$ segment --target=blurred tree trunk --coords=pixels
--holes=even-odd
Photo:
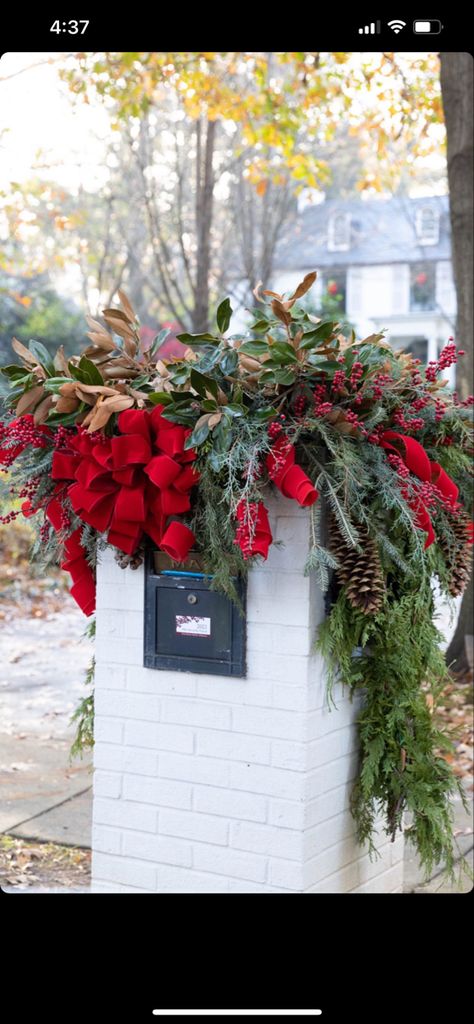
[[[473,57],[467,53],[441,53],[441,88],[447,134],[447,153],[454,277],[457,296],[457,329],[456,338],[458,345],[466,351],[466,355],[457,365],[457,388],[461,398],[465,398],[472,389],[473,345],[473,242],[472,233],[473,211]],[[463,598],[456,630],[446,654],[448,664],[453,662],[457,671],[468,668],[467,662],[465,636],[473,633],[473,585],[472,578]]]
[[[211,243],[211,234],[213,210],[214,174],[213,161],[216,132],[216,121],[208,120],[204,122],[207,128],[204,140],[202,136],[202,126],[200,118],[196,126],[197,155],[196,160],[196,234],[197,238],[195,303],[192,313],[192,326],[195,333],[207,332],[209,328],[209,298]]]

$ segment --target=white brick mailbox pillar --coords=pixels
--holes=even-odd
[[[93,888],[94,892],[394,893],[402,891],[402,838],[392,844],[382,835],[379,860],[372,861],[356,843],[348,802],[357,764],[356,703],[336,687],[337,711],[326,707],[324,666],[320,657],[311,653],[317,624],[324,616],[323,600],[313,581],[302,575],[308,547],[308,513],[286,498],[274,497],[269,504],[273,538],[284,542],[284,547],[271,546],[268,560],[249,574],[247,604],[247,678],[236,678],[143,668],[144,570],[121,570],[108,550],[99,566],[96,656],[96,729],[93,828]]]

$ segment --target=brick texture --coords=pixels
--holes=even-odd
[[[98,573],[95,772],[93,826],[93,887],[96,892],[400,893],[404,842],[389,844],[382,834],[379,858],[372,861],[356,842],[349,807],[350,788],[357,770],[357,739],[355,723],[360,702],[335,689],[337,710],[329,711],[325,701],[324,664],[312,651],[315,631],[324,614],[322,597],[312,580],[302,574],[308,546],[308,513],[282,497],[274,497],[269,504],[273,535],[286,546],[271,548],[268,561],[251,572],[248,586],[247,679],[151,670],[143,668],[144,571],[120,570],[110,551],[103,552]]]

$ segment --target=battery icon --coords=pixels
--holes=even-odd
[[[424,20],[414,21],[413,28],[414,33],[421,34],[439,34],[443,27],[439,20],[435,19],[436,20]]]

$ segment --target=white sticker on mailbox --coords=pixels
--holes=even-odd
[[[211,636],[211,619],[208,617],[202,617],[186,615],[176,615],[176,633],[189,636]]]

